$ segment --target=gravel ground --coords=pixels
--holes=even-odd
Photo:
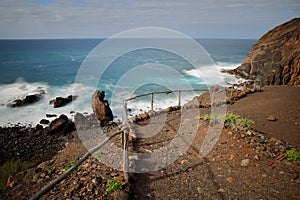
[[[199,156],[199,151],[207,137],[214,141],[214,137],[208,137],[206,132],[210,129],[219,128],[220,124],[211,124],[206,121],[200,120],[198,116],[188,115],[181,119],[182,114],[178,111],[169,112],[162,118],[158,115],[150,120],[139,122],[134,126],[138,139],[133,142],[133,147],[129,149],[133,153],[145,153],[135,158],[130,165],[130,169],[141,171],[153,166],[156,170],[143,173],[131,173],[130,182],[126,184],[121,192],[105,194],[107,181],[115,177],[120,181],[124,181],[122,173],[108,165],[102,164],[108,160],[114,163],[120,161],[111,150],[114,145],[120,146],[120,137],[116,137],[99,155],[95,155],[86,160],[78,171],[74,172],[41,199],[300,199],[300,164],[287,161],[285,151],[295,145],[292,141],[299,141],[297,133],[298,129],[295,118],[300,114],[294,111],[299,109],[299,101],[292,94],[297,96],[299,88],[288,89],[284,87],[280,89],[276,87],[268,87],[264,92],[251,94],[228,107],[230,111],[252,119],[255,123],[254,130],[250,131],[224,128],[217,138],[216,143],[210,153],[204,157]],[[0,192],[0,199],[29,199],[34,193],[64,172],[66,166],[70,161],[74,161],[88,151],[75,131],[71,136],[59,141],[66,143],[66,148],[53,157],[49,154],[51,158],[35,167],[19,174],[9,180],[7,190]],[[268,131],[275,123],[277,129],[281,129],[285,137],[277,139],[276,132]],[[178,159],[168,163],[173,157],[175,153],[182,149],[185,143],[189,144],[187,150],[178,154]],[[23,144],[28,144],[18,137],[13,136],[9,141],[13,142],[17,141]],[[278,121],[266,121],[267,115],[274,115]],[[38,157],[46,152],[32,151],[30,155]],[[285,123],[295,124],[286,129],[278,123]],[[200,108],[201,115],[209,113],[210,109]],[[5,151],[18,155],[11,150],[10,146],[6,144]],[[9,133],[22,134],[22,130],[17,129]],[[264,123],[263,133],[259,127],[262,119]],[[152,154],[158,150],[162,150],[163,155]],[[39,137],[49,143],[52,138]],[[291,112],[283,101],[291,105]],[[163,126],[159,127],[161,120],[166,120]],[[280,90],[297,91],[293,93],[287,92],[281,92]],[[1,144],[5,144],[5,141],[1,135]],[[280,105],[285,105],[284,110],[280,110]],[[161,168],[158,163],[167,164]],[[291,95],[288,101],[286,99],[287,94]],[[43,149],[43,142],[38,149]],[[53,139],[53,143],[61,144]],[[261,114],[261,108],[266,109]],[[277,95],[276,91],[284,95]],[[252,104],[257,106],[255,108],[251,107]],[[274,106],[270,105],[276,100]],[[269,106],[262,105],[266,102]],[[277,98],[281,98],[280,102]]]

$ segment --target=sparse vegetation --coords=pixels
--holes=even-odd
[[[18,173],[26,170],[34,166],[33,165],[33,164],[28,162],[24,162],[20,160],[16,160],[12,159],[4,163],[3,166],[0,167],[0,190],[6,189],[5,188],[7,181],[10,176],[13,176]]]
[[[200,119],[204,120],[208,120],[219,121],[218,116],[213,114],[209,115],[210,114],[206,114],[200,117]]]
[[[228,113],[225,115],[225,119],[224,124],[226,127],[242,129],[251,129],[251,127],[254,123],[253,121],[249,119],[243,118],[240,116],[232,113]]]
[[[98,159],[102,154],[101,150],[99,150],[94,153],[95,158],[97,158]]]
[[[65,167],[66,172],[68,170],[73,166],[74,166],[75,162],[74,161],[70,161]],[[81,170],[81,166],[79,166],[73,171],[78,172]]]
[[[291,149],[286,151],[287,155],[287,160],[293,162],[299,161],[300,159],[300,152],[299,152],[294,148]]]
[[[67,170],[71,168],[73,165],[74,167],[74,161],[70,161],[65,167],[65,170]]]
[[[75,170],[76,173],[80,171],[81,171],[81,166],[78,166]]]
[[[51,166],[47,166],[43,169],[48,173],[52,170],[52,167]]]
[[[245,118],[242,118],[241,116],[231,113],[227,113],[224,118],[222,115],[216,115],[210,114],[212,115],[207,114],[200,117],[200,119],[205,120],[209,120],[214,122],[215,123],[219,123],[224,122],[224,125],[225,127],[243,129],[251,129],[251,127],[254,123],[253,121]]]
[[[125,184],[124,182],[118,181],[117,177],[116,177],[112,178],[113,179],[107,181],[106,190],[106,194],[110,193],[111,192],[118,191],[116,190],[121,190],[122,188]]]

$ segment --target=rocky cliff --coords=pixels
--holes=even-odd
[[[264,85],[300,85],[300,18],[296,18],[292,20],[274,28],[261,37],[259,40],[252,48],[245,59],[242,62],[241,66],[229,72],[241,77],[248,79],[256,80],[260,80]]]

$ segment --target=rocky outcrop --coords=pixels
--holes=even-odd
[[[45,128],[43,131],[44,134],[60,134],[64,135],[73,131],[76,129],[74,123],[70,120],[69,120],[67,116],[62,114],[63,115],[61,115],[50,123],[49,127]]]
[[[53,104],[53,107],[56,108],[61,107],[73,101],[74,100],[75,100],[79,97],[77,96],[69,95],[69,96],[65,98],[61,97],[57,97],[49,102],[49,104]]]
[[[43,89],[39,88],[38,88],[36,92],[38,93],[34,94],[33,94],[25,96],[25,98],[21,99],[17,99],[7,104],[7,107],[13,108],[17,107],[21,107],[29,105],[37,102],[42,99],[45,94],[45,91]]]
[[[40,124],[44,124],[45,125],[50,123],[50,121],[46,119],[42,119],[41,121],[40,119]]]
[[[243,86],[237,85],[237,88],[233,87],[229,87],[227,88],[217,85],[213,85],[210,89],[199,96],[194,97],[191,101],[188,102],[182,107],[187,108],[208,108],[214,106],[218,106],[224,104],[233,104],[238,100],[247,96],[248,94],[257,92],[261,92],[263,90],[259,87],[255,86],[253,82],[249,81],[244,83]]]
[[[48,118],[57,117],[57,115],[55,114],[46,114],[47,119]]]
[[[236,75],[243,78],[255,80],[259,80],[264,85],[300,85],[300,18],[296,18],[292,20],[274,28],[261,37],[257,43],[253,46],[248,55],[242,62],[241,66],[234,70],[227,71]]]
[[[111,110],[109,106],[109,104],[107,100],[104,100],[105,94],[105,92],[103,91],[96,90],[92,97],[92,108],[94,113],[96,117],[100,122],[105,122],[114,120],[113,119],[113,115]]]

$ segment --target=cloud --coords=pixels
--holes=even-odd
[[[195,37],[257,37],[270,28],[294,17],[299,16],[300,4],[295,0],[288,0],[284,1],[276,0],[263,1],[257,0],[252,1],[232,0],[225,1],[209,0],[203,0],[201,1],[191,0],[184,1],[178,0],[167,1],[157,0],[152,1],[142,0],[137,1],[127,0],[41,0],[0,0],[0,38],[30,38],[38,37],[42,38],[69,37],[106,37],[124,30],[140,27],[149,26],[158,26],[174,29]]]

